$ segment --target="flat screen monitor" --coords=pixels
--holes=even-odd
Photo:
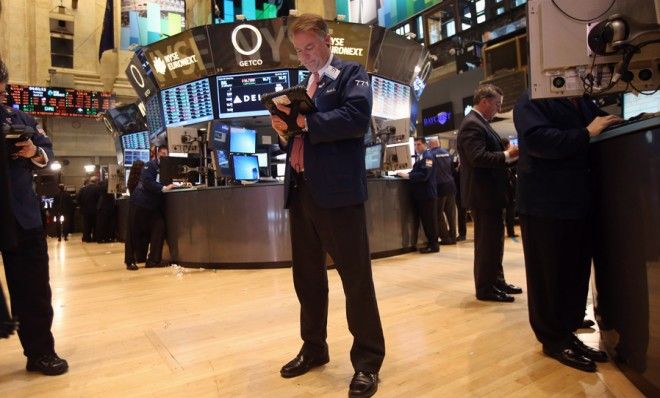
[[[233,178],[238,181],[255,181],[259,179],[259,170],[258,157],[255,155],[232,155],[231,159],[232,165],[233,174]]]
[[[290,87],[290,79],[289,70],[284,71],[276,71],[238,74],[219,76],[216,79],[218,92],[219,118],[224,119],[241,117],[262,116],[267,116],[269,113],[260,101],[261,95],[282,90]]]
[[[127,105],[118,106],[108,110],[105,114],[104,120],[105,119],[107,127],[112,131],[121,134],[126,133],[139,132],[148,130],[146,120],[135,102]]]
[[[365,166],[367,171],[373,170],[377,170],[381,169],[383,157],[382,146],[380,143],[375,145],[367,146],[365,154]]]
[[[123,153],[124,157],[123,162],[126,167],[130,167],[136,160],[140,160],[146,163],[150,160],[150,154],[148,149],[125,149]]]
[[[372,76],[372,87],[373,99],[372,116],[387,119],[397,119],[410,118],[411,108],[411,90],[409,86],[390,80],[376,76]]]
[[[258,158],[258,163],[260,168],[267,168],[268,166],[269,161],[268,160],[268,154],[266,153],[256,153],[256,155]]]
[[[422,130],[424,136],[435,134],[446,131],[454,130],[454,116],[452,102],[445,103],[422,110]]]
[[[657,91],[651,95],[646,95],[642,94],[636,95],[633,93],[625,93],[623,96],[623,118],[628,119],[641,113],[654,113],[660,111],[660,91]]]
[[[213,164],[217,177],[230,176],[231,172],[229,162],[229,155],[227,150],[223,149],[217,149],[212,152],[213,156],[212,158]]]
[[[256,152],[256,131],[244,128],[236,127],[231,127],[230,132],[230,138],[229,149],[231,153],[237,153],[252,154]]]
[[[286,164],[282,163],[278,163],[276,166],[276,177],[284,177],[285,175],[286,168]]]
[[[200,159],[191,157],[177,157],[167,156],[160,158],[160,181],[163,185],[167,185],[175,181],[185,182],[189,182],[193,183],[199,181],[199,173]]]
[[[158,134],[164,130],[165,126],[163,120],[163,114],[159,96],[155,95],[146,100],[145,104],[146,112],[146,118],[148,127],[151,135],[154,136]]]
[[[297,73],[297,84],[301,84],[309,77],[310,73],[308,70],[298,70]]]
[[[150,146],[149,133],[145,131],[143,132],[134,133],[128,134],[121,135],[121,139],[122,149],[127,150],[144,149],[149,150]]]
[[[210,144],[212,149],[227,149],[229,141],[230,127],[228,124],[214,122],[211,127]]]
[[[164,113],[164,119],[166,127],[177,127],[207,121],[214,119],[213,104],[209,80],[206,78],[166,89],[161,91],[162,105]]]

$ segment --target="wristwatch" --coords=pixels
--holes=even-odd
[[[33,159],[41,157],[45,155],[45,153],[43,149],[37,146],[36,148],[36,152],[35,153],[30,159]]]

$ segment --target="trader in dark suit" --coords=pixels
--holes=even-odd
[[[519,136],[520,158],[518,165],[518,192],[517,199],[526,269],[530,323],[537,338],[543,345],[543,352],[569,366],[586,371],[596,371],[596,362],[608,360],[605,353],[586,346],[572,332],[582,326],[587,296],[592,254],[590,234],[591,199],[589,177],[589,139],[601,133],[608,126],[621,121],[618,117],[605,114],[588,98],[531,100],[528,92],[518,99],[514,109],[514,123]]]
[[[77,195],[76,200],[79,206],[83,221],[83,229],[82,242],[92,242],[96,241],[96,229],[97,207],[99,199],[101,195],[101,190],[98,184],[98,177],[92,175],[89,180],[79,191]]]
[[[66,242],[68,239],[68,234],[70,233],[75,207],[74,202],[68,192],[66,192],[64,184],[58,184],[58,193],[54,201],[54,209],[58,231],[58,241],[62,240],[63,237]]]
[[[441,147],[437,137],[431,137],[429,141],[430,150],[434,158],[438,201],[437,205],[438,211],[438,229],[442,245],[455,245],[457,236],[456,223],[456,186],[454,182],[453,169],[453,160],[448,151]]]
[[[305,133],[292,137],[287,137],[287,124],[277,116],[272,116],[272,125],[280,137],[280,144],[287,152],[284,192],[285,206],[289,209],[293,262],[293,277],[295,289],[301,306],[300,319],[303,345],[297,356],[280,370],[284,378],[299,376],[329,361],[327,342],[328,283],[325,261],[326,252],[332,257],[341,278],[346,298],[346,310],[349,329],[354,338],[350,356],[355,372],[349,387],[349,397],[369,397],[376,393],[378,385],[378,375],[385,353],[384,340],[372,276],[364,203],[367,199],[364,136],[368,128],[372,105],[372,98],[368,74],[359,64],[340,60],[330,52],[331,39],[326,22],[319,16],[305,13],[288,25],[288,34],[301,62],[312,73],[306,83],[308,93],[319,111],[305,116],[297,115],[296,123]],[[281,111],[289,113],[288,107],[278,106]]]
[[[6,116],[0,121],[0,125],[4,124],[29,126],[36,131],[31,139],[15,143],[9,150],[10,154],[8,174],[9,178],[10,204],[13,217],[1,221],[13,225],[15,239],[10,248],[2,246],[2,256],[11,303],[12,314],[21,323],[18,333],[27,361],[26,370],[49,375],[57,375],[65,373],[68,369],[68,364],[55,353],[54,338],[51,332],[53,317],[49,279],[49,263],[46,238],[40,212],[40,201],[33,187],[33,173],[35,169],[45,167],[53,156],[51,141],[37,125],[36,121],[25,113],[9,108],[4,108]],[[5,93],[8,74],[4,63],[0,59],[0,93]]]
[[[507,183],[506,166],[517,159],[518,149],[514,146],[507,150],[503,147],[499,136],[490,126],[490,121],[500,109],[502,101],[502,92],[498,87],[491,85],[482,85],[477,88],[474,95],[474,108],[464,119],[458,131],[457,143],[461,162],[461,194],[464,206],[470,209],[474,224],[475,241],[474,260],[474,274],[477,299],[486,301],[513,302],[514,298],[508,294],[521,294],[523,289],[505,282],[502,264],[504,244],[503,210],[507,203],[506,191]]]
[[[151,160],[145,164],[141,173],[139,182],[131,198],[131,203],[135,205],[135,220],[138,227],[133,241],[136,246],[135,250],[140,253],[146,253],[149,245],[145,268],[168,266],[162,260],[162,250],[165,238],[164,198],[162,193],[172,189],[175,184],[164,185],[160,183],[160,158],[169,155],[167,146],[163,146],[157,149],[157,158]]]
[[[414,139],[416,156],[416,160],[410,172],[398,171],[399,177],[410,179],[413,202],[428,241],[426,246],[418,250],[421,254],[435,253],[439,252],[438,231],[437,187],[435,173],[435,160],[432,153],[427,149],[426,142],[424,138],[419,137]]]

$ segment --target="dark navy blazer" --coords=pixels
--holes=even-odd
[[[431,151],[427,150],[420,155],[418,155],[412,169],[409,174],[409,179],[412,184],[411,189],[414,198],[418,200],[432,199],[437,197],[437,187],[435,169],[435,159]]]
[[[155,159],[146,163],[141,173],[140,180],[136,188],[131,196],[131,202],[134,204],[147,209],[152,209],[156,210],[161,208],[164,200],[162,190],[164,185],[157,181],[159,173],[159,161]]]
[[[40,208],[40,199],[34,190],[33,185],[33,171],[39,168],[29,159],[23,158],[9,159],[9,176],[11,189],[11,204],[14,215],[19,225],[26,230],[39,228],[43,227]],[[7,121],[13,124],[20,124],[33,127],[37,130],[37,123],[34,118],[19,110],[7,108],[7,113],[10,113]],[[38,131],[32,138],[32,142],[37,146],[43,149],[50,160],[53,158],[52,143],[46,135]]]
[[[445,195],[454,194],[456,189],[455,186],[453,174],[453,160],[448,151],[440,147],[430,149],[432,155],[434,156],[435,164],[435,178],[437,186],[437,193],[438,197],[445,196]]]
[[[323,208],[334,208],[361,204],[367,200],[364,136],[368,128],[372,105],[372,96],[368,75],[362,66],[354,62],[343,61],[335,56],[330,64],[341,72],[334,80],[326,75],[322,76],[313,98],[312,98],[319,112],[307,115],[308,132],[304,133],[304,171],[306,183],[316,204]],[[289,195],[293,180],[289,159],[293,141],[289,141],[287,148],[287,156],[284,189],[285,208],[289,206]]]
[[[595,117],[607,115],[588,98],[580,98],[577,102],[577,107],[568,99],[553,99],[531,100],[528,92],[524,93],[518,100],[514,108],[514,123],[518,134],[520,153],[517,167],[518,175],[517,205],[520,213],[541,217],[547,217],[565,219],[578,219],[588,216],[590,209],[589,164],[589,135],[586,128]]]

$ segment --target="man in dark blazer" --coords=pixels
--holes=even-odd
[[[89,178],[88,183],[81,187],[77,195],[76,200],[79,206],[83,221],[83,229],[82,242],[92,242],[96,241],[96,229],[97,207],[99,199],[101,194],[101,190],[98,184],[98,177],[93,176]]]
[[[525,259],[530,323],[537,338],[542,344],[544,353],[571,367],[586,371],[596,371],[596,362],[608,360],[605,353],[586,346],[572,333],[582,325],[588,291],[591,262],[590,219],[591,203],[589,171],[589,139],[601,133],[608,126],[621,121],[618,117],[605,114],[588,98],[531,100],[528,92],[518,99],[514,109],[514,122],[520,143],[520,159],[518,163],[518,192],[517,199]]]
[[[364,136],[368,128],[372,105],[371,89],[366,71],[357,63],[343,61],[331,55],[331,40],[327,24],[319,15],[304,14],[294,20],[288,27],[288,34],[301,62],[311,73],[310,78],[304,83],[319,112],[296,116],[296,124],[305,132],[294,137],[287,137],[287,124],[277,116],[272,116],[272,126],[279,134],[281,147],[287,151],[284,191],[285,205],[289,210],[293,261],[293,280],[301,308],[300,317],[303,345],[298,355],[281,369],[281,375],[286,378],[298,376],[329,361],[327,342],[328,282],[324,259],[326,252],[332,257],[341,278],[346,298],[346,309],[349,328],[354,338],[350,356],[355,372],[349,387],[349,397],[369,397],[376,393],[378,385],[378,375],[385,353],[384,340],[372,276],[364,203],[367,199]],[[278,106],[282,112],[289,113],[289,108]]]
[[[421,254],[435,253],[439,252],[438,233],[438,221],[436,173],[435,162],[433,155],[427,148],[425,138],[419,137],[414,139],[415,153],[416,160],[410,172],[398,171],[399,177],[410,179],[413,202],[419,218],[428,241],[426,246],[418,250]]]
[[[49,264],[46,237],[41,218],[40,201],[33,187],[33,173],[35,169],[46,167],[53,154],[50,140],[32,117],[20,111],[5,107],[5,116],[0,122],[0,126],[4,124],[30,126],[35,132],[31,139],[20,141],[6,146],[9,153],[8,167],[11,219],[2,219],[3,223],[12,224],[15,239],[9,248],[2,244],[2,256],[13,315],[21,323],[18,333],[27,361],[26,370],[47,375],[59,375],[68,371],[68,362],[56,355],[51,327],[53,319],[52,296],[49,280]],[[0,59],[0,92],[5,93],[8,74],[4,63]],[[4,100],[0,94],[0,103]]]
[[[440,143],[437,137],[431,137],[429,140],[429,147],[435,161],[435,168],[438,202],[437,200],[438,223],[438,230],[442,245],[455,245],[457,236],[456,223],[456,187],[453,174],[453,161],[452,157],[446,149],[440,147]]]
[[[157,148],[157,156],[145,164],[140,176],[140,181],[131,197],[131,203],[135,205],[135,216],[137,228],[137,235],[134,240],[137,244],[136,250],[141,253],[146,253],[148,244],[149,250],[145,267],[149,268],[167,266],[162,260],[162,250],[165,239],[164,193],[174,188],[174,184],[164,185],[160,183],[160,158],[168,156],[169,152],[166,146]]]
[[[474,273],[477,299],[486,301],[513,302],[514,298],[509,295],[523,293],[519,287],[506,283],[502,265],[504,242],[503,210],[507,203],[506,191],[507,187],[507,165],[517,159],[518,150],[515,145],[508,149],[504,148],[499,136],[490,126],[490,121],[500,109],[502,101],[502,91],[494,85],[482,85],[477,88],[474,95],[474,108],[464,119],[458,131],[457,143],[461,162],[461,192],[463,206],[471,210],[475,230]]]

